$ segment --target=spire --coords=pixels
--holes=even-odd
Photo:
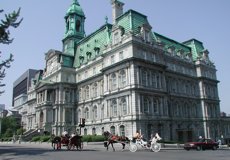
[[[73,4],[79,5],[79,4],[78,0],[73,0]]]

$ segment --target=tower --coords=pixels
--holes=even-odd
[[[75,44],[85,37],[85,32],[84,28],[85,16],[83,11],[78,1],[77,0],[73,0],[73,3],[72,3],[67,11],[65,18],[66,28],[63,41],[63,52],[65,55],[74,56],[74,52]]]

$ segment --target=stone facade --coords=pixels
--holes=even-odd
[[[115,134],[131,137],[138,129],[147,139],[152,134],[158,132],[165,140],[178,141],[184,141],[193,140],[200,136],[215,138],[219,136],[220,132],[220,111],[216,73],[215,65],[210,61],[208,52],[203,46],[202,42],[195,39],[180,43],[154,32],[145,15],[132,10],[123,13],[123,4],[117,0],[112,0],[113,16],[113,24],[106,23],[92,34],[85,36],[84,27],[85,15],[78,2],[74,0],[65,17],[66,23],[66,30],[63,42],[63,51],[49,50],[46,55],[46,66],[41,78],[36,81],[28,93],[29,96],[27,106],[30,114],[25,115],[27,128],[28,129],[34,128],[46,130],[55,134],[60,134],[64,131],[72,132],[81,130],[81,134],[101,134],[107,130]],[[83,129],[78,126],[82,117],[86,119],[86,125]]]

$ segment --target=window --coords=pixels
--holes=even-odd
[[[78,112],[78,121],[80,124],[80,118],[82,118],[81,111],[81,109],[79,109]]]
[[[76,23],[76,31],[79,32],[80,31],[80,27],[81,25],[80,20],[77,20]]]
[[[119,33],[117,31],[114,35],[114,44],[115,44],[119,43],[120,39],[119,37]]]
[[[80,88],[79,93],[79,101],[82,101],[82,90]]]
[[[115,135],[115,128],[116,127],[112,126],[110,128],[110,133],[114,135]]]
[[[104,119],[104,106],[102,106],[101,111],[101,119]]]
[[[96,135],[96,128],[92,128],[92,135]]]
[[[159,106],[158,108],[159,102],[159,100],[158,99],[154,99],[153,104],[153,111],[154,113],[158,113],[159,112],[159,108],[158,110]]]
[[[147,86],[147,71],[144,71],[143,69],[142,76],[142,85]]]
[[[117,103],[115,98],[113,101],[112,99],[111,108],[111,116],[116,117],[117,115]]]
[[[120,104],[121,104],[122,114],[122,115],[126,115],[127,113],[127,103],[125,98],[122,98]]]
[[[89,109],[87,107],[85,110],[85,118],[88,119],[89,119]]]
[[[119,86],[121,87],[125,87],[126,85],[126,72],[123,70],[122,70],[119,75]]]
[[[111,76],[111,90],[115,90],[117,87],[117,81],[116,74],[114,72]]]
[[[97,89],[98,91],[97,83],[94,83],[93,88],[93,97],[97,97],[98,95]]]
[[[94,106],[93,109],[93,119],[96,120],[98,116],[97,111],[97,106]]]
[[[125,127],[126,126],[122,125],[120,127],[120,136],[125,136]]]
[[[144,98],[144,113],[149,113],[150,109],[151,102],[150,101],[148,98]]]
[[[85,90],[85,95],[86,93],[85,98],[88,99],[89,99],[89,86],[87,86]]]

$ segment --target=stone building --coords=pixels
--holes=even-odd
[[[131,137],[138,129],[148,139],[152,133],[158,132],[165,140],[187,141],[195,139],[200,136],[215,138],[220,134],[220,108],[219,103],[216,70],[214,63],[210,60],[208,51],[200,40],[192,39],[181,43],[164,36],[154,31],[146,16],[134,10],[129,10],[123,13],[123,3],[118,0],[111,0],[113,21],[111,25],[107,21],[102,26],[89,35],[85,34],[84,25],[86,17],[78,1],[74,0],[73,1],[66,13],[65,18],[66,26],[63,41],[63,51],[49,50],[45,56],[46,64],[45,69],[40,79],[35,82],[28,93],[28,106],[34,114],[30,114],[30,121],[28,129],[42,129],[56,134],[60,134],[65,130],[70,132],[75,131],[79,131],[79,125],[81,117],[86,119],[86,126],[81,129],[81,134],[101,134],[107,130],[115,134]]]

